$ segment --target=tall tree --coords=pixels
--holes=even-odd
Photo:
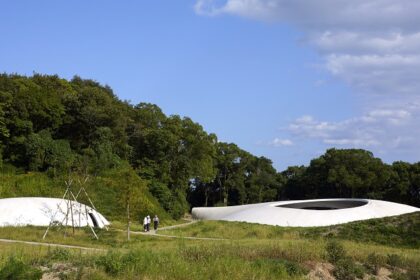
[[[259,157],[252,160],[247,171],[247,180],[246,185],[247,199],[247,203],[254,203],[272,201],[277,199],[277,195],[281,186],[277,179],[277,171],[273,168],[271,160],[264,157]]]

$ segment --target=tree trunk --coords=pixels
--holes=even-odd
[[[208,195],[209,192],[208,187],[205,187],[205,205],[203,206],[208,207],[208,199],[209,193]]]
[[[223,205],[226,206],[228,205],[228,192],[226,188],[224,188],[224,194],[223,201]]]
[[[222,200],[223,196],[223,188],[221,180],[221,179],[218,175],[218,180],[219,188],[220,192],[219,190],[219,199]]]

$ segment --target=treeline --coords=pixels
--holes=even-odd
[[[371,152],[359,149],[349,149],[345,150],[329,149],[325,154],[311,161],[309,167],[299,166],[290,167],[281,173],[284,177],[285,183],[284,187],[280,196],[289,199],[328,198],[338,197],[343,198],[368,198],[385,200],[408,204],[420,207],[420,163],[411,164],[406,162],[399,161],[395,162],[391,165],[385,164],[379,158],[375,158]]]
[[[149,190],[158,200],[164,209],[176,218],[193,206],[233,205],[277,200],[325,197],[369,197],[419,205],[420,165],[398,162],[388,166],[368,152],[361,150],[328,150],[326,154],[312,161],[309,167],[291,167],[280,173],[274,169],[269,159],[255,156],[241,149],[236,144],[219,142],[216,135],[207,133],[202,126],[188,118],[175,115],[166,116],[157,105],[145,103],[135,105],[118,99],[110,87],[101,85],[97,82],[76,77],[69,81],[53,76],[35,74],[31,77],[2,74],[0,78],[0,164],[9,164],[27,171],[41,171],[53,176],[71,171],[97,175],[106,170],[115,168],[128,162],[135,171],[148,185]]]
[[[97,175],[108,169],[117,168],[127,161],[140,177],[148,183],[149,189],[164,208],[176,218],[189,209],[188,197],[194,200],[191,190],[196,189],[203,184],[213,183],[218,185],[220,202],[239,203],[264,199],[274,199],[276,195],[267,197],[267,192],[262,192],[256,197],[245,199],[240,195],[228,197],[234,190],[232,186],[241,181],[239,165],[245,161],[254,163],[259,172],[247,174],[248,179],[257,182],[264,180],[270,183],[263,188],[278,188],[275,170],[268,159],[255,157],[234,145],[218,142],[216,135],[205,132],[202,126],[185,117],[165,115],[157,105],[143,103],[135,105],[118,99],[110,87],[101,85],[97,82],[76,77],[69,81],[53,76],[35,74],[31,77],[2,74],[0,80],[0,162],[13,165],[27,171],[47,172],[51,176],[57,176],[63,173],[74,172]]]
[[[231,154],[230,160],[219,161],[218,172],[215,180],[209,183],[200,183],[190,192],[191,202],[195,205],[217,205],[227,198],[230,205],[278,200],[287,200],[325,198],[368,198],[385,200],[408,204],[420,207],[420,163],[411,164],[406,162],[399,161],[389,165],[382,162],[380,158],[375,158],[371,152],[359,149],[328,149],[325,154],[311,161],[309,166],[292,166],[279,173],[275,173],[271,168],[271,162],[264,158],[254,158],[249,160],[244,156],[235,159],[235,155]],[[229,152],[224,151],[220,154],[229,157]]]

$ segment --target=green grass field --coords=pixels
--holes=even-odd
[[[271,226],[238,222],[210,221],[200,221],[188,227],[182,227],[170,230],[166,230],[164,233],[169,235],[201,237],[213,237],[229,239],[270,239],[274,240],[283,239],[312,239],[316,240],[334,238],[356,241],[366,243],[379,244],[397,247],[414,248],[420,248],[420,212],[419,212],[399,216],[380,219],[374,219],[327,227],[299,228]]]
[[[75,245],[103,249],[99,251],[57,248],[33,245],[0,243],[0,279],[39,279],[42,274],[53,279],[313,279],[316,274],[333,276],[337,279],[377,279],[385,271],[390,279],[419,279],[420,257],[419,238],[420,213],[415,213],[402,216],[351,223],[337,226],[321,228],[286,228],[243,223],[229,222],[203,221],[175,229],[161,230],[158,234],[176,235],[181,238],[172,238],[135,234],[131,234],[131,241],[127,242],[123,223],[116,223],[109,231],[103,230],[98,231],[99,240],[94,239],[88,229],[76,230],[75,236],[69,228],[65,238],[63,228],[54,228],[49,234],[45,242]],[[45,228],[39,227],[24,227],[22,228],[0,228],[0,238],[33,241],[41,241]],[[222,237],[226,240],[192,240],[181,237]],[[142,228],[135,224],[133,229]]]

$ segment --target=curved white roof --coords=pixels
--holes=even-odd
[[[305,200],[283,201],[224,207],[201,207],[192,209],[192,214],[194,219],[212,220],[239,221],[271,225],[298,227],[308,227],[325,226],[375,218],[379,218],[404,214],[419,211],[420,209],[412,206],[385,201],[365,199],[317,199],[313,200]]]
[[[90,207],[78,202],[55,198],[33,197],[21,197],[19,198],[12,198],[0,199],[0,227],[9,226],[23,226],[27,225],[40,226],[48,226],[50,222],[66,224],[66,216],[68,217],[67,224],[68,226],[72,226],[71,212],[66,210],[71,206],[73,213],[74,226],[79,227],[83,227],[89,225],[101,228],[110,224],[101,214]]]

